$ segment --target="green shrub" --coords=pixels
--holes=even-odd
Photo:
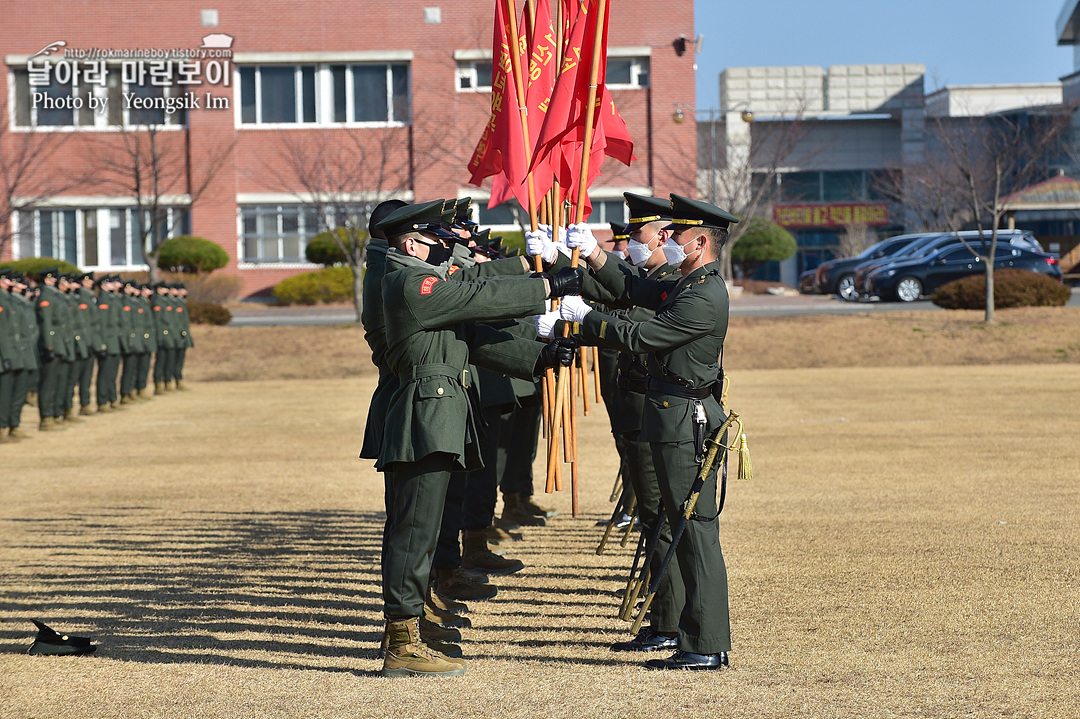
[[[223,306],[216,304],[189,300],[188,305],[189,321],[194,324],[226,325],[231,321],[232,317],[231,312]]]
[[[349,301],[353,300],[353,274],[351,268],[345,267],[331,267],[290,277],[274,286],[273,295],[282,304],[288,305],[295,304],[311,305],[318,303]]]
[[[1048,275],[1020,269],[1002,269],[994,272],[994,305],[999,309],[1034,306],[1064,306],[1072,294],[1069,288]],[[930,297],[933,303],[946,309],[984,309],[986,305],[986,275],[981,273],[949,282],[940,288]]]
[[[74,265],[67,262],[48,257],[39,257],[35,258],[27,258],[0,263],[0,269],[11,269],[29,276],[35,275],[43,270],[58,267],[61,273],[76,273],[80,272],[79,268]]]
[[[308,262],[328,267],[347,264],[349,259],[341,245],[351,250],[354,245],[354,240],[351,232],[345,228],[337,228],[334,230],[321,232],[309,241],[305,249],[305,256]],[[361,245],[365,245],[369,235],[364,230],[355,230],[359,237]]]
[[[743,277],[750,277],[764,263],[772,261],[781,261],[793,256],[797,249],[797,243],[793,235],[782,227],[772,222],[758,218],[753,218],[748,221],[747,229],[732,247],[731,254],[732,260],[740,269]]]
[[[232,302],[238,299],[243,289],[243,281],[239,276],[214,272],[197,274],[185,273],[170,273],[161,274],[163,280],[169,282],[182,282],[188,290],[188,300],[207,303],[222,305]]]
[[[208,273],[226,266],[229,261],[229,256],[222,247],[212,241],[192,236],[179,236],[164,241],[159,247],[157,255],[158,268],[188,273]]]

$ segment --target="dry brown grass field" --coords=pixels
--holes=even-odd
[[[0,450],[0,716],[7,717],[653,717],[1067,717],[1080,715],[1079,601],[1080,491],[1080,367],[1076,333],[1044,341],[1036,359],[1020,343],[1043,335],[1030,319],[983,330],[957,325],[953,344],[912,330],[940,320],[914,315],[909,319],[836,318],[838,323],[865,322],[862,338],[894,337],[893,355],[915,356],[911,343],[955,359],[907,368],[885,357],[867,367],[751,369],[761,333],[789,346],[770,357],[799,356],[812,365],[829,352],[818,344],[842,331],[821,320],[732,322],[730,406],[745,416],[754,460],[754,481],[732,483],[720,530],[730,577],[734,670],[702,675],[646,672],[633,657],[609,653],[606,645],[628,633],[614,616],[631,549],[594,554],[618,461],[600,409],[581,422],[581,517],[571,519],[568,491],[544,498],[563,513],[508,550],[528,565],[519,575],[499,580],[500,596],[473,606],[463,645],[470,667],[461,680],[386,680],[378,677],[380,478],[356,456],[374,376],[366,371],[339,379],[206,382],[215,371],[281,377],[291,365],[284,360],[223,359],[227,328],[201,333],[190,363],[191,389]],[[283,350],[320,377],[349,354],[351,327],[278,334]],[[29,657],[31,618],[43,618],[65,632],[90,634],[101,647],[95,656],[70,658]],[[975,337],[989,337],[982,365],[962,366]],[[244,332],[257,345],[271,333]],[[1017,346],[1002,360],[1000,344]]]

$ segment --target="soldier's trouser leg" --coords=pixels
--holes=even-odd
[[[61,393],[61,399],[60,416],[67,410],[73,407],[73,397],[78,377],[78,367],[80,360],[64,361],[63,370],[64,376]]]
[[[13,401],[16,382],[15,370],[0,372],[0,431],[11,426],[11,417],[13,409]]]
[[[708,521],[689,521],[676,550],[687,599],[679,621],[679,649],[687,652],[710,654],[729,651],[731,647],[726,569],[718,535],[719,519]],[[693,441],[676,443],[652,443],[652,452],[659,486],[670,525],[674,527],[678,524],[682,504],[686,500],[699,468],[695,460],[695,449]],[[716,514],[717,461],[706,481],[696,505],[696,513],[709,518]]]
[[[384,508],[386,517],[384,523],[382,535],[381,554],[381,559],[386,556],[393,516],[394,493],[392,472],[388,471],[383,471],[384,489]]]
[[[137,367],[135,379],[135,389],[141,390],[146,388],[150,369],[151,356],[150,353],[142,353],[137,356]]]
[[[61,378],[62,370],[62,360],[55,358],[53,360],[43,363],[39,372],[38,401],[39,414],[42,419],[60,416],[56,411],[59,401],[58,383]]]
[[[174,372],[174,378],[177,380],[183,380],[183,368],[186,356],[186,347],[177,350]]]
[[[12,413],[9,419],[10,423],[10,427],[15,428],[20,426],[22,412],[29,392],[37,387],[33,383],[35,375],[37,374],[37,370],[20,370],[16,373],[16,380],[14,390],[12,406]]]
[[[459,537],[462,527],[462,503],[465,492],[467,472],[454,472],[451,477],[448,486],[442,514],[437,543],[432,563],[432,567],[436,569],[454,569],[461,566],[461,549],[459,541]]]
[[[454,460],[447,453],[434,453],[416,462],[391,464],[393,489],[393,514],[382,564],[384,613],[389,618],[417,617],[422,614],[434,550],[437,541],[440,523]]]
[[[505,493],[516,493],[523,497],[531,497],[533,493],[533,465],[536,455],[541,416],[541,407],[538,400],[529,400],[513,411],[510,426],[500,433],[499,472],[501,491]]]
[[[80,406],[87,406],[91,404],[92,400],[92,392],[91,390],[95,360],[94,355],[86,359],[80,360],[77,364],[77,377],[79,390]]]
[[[618,500],[619,504],[624,508],[629,508],[631,500],[636,501],[636,497],[633,485],[628,476],[625,468],[626,464],[626,434],[622,433],[613,435],[615,442],[616,448],[620,458],[620,468],[622,480],[621,494]]]
[[[650,444],[632,439],[636,432],[617,435],[616,442],[620,447],[623,458],[623,477],[626,484],[632,487],[645,536],[651,538],[657,521],[663,524],[649,569],[655,577],[670,547],[672,532],[666,518],[660,518],[657,514],[660,496],[660,492]],[[685,588],[676,555],[665,573],[650,609],[650,626],[656,631],[667,634],[678,632],[681,614],[685,605]]]
[[[120,383],[120,393],[121,397],[131,393],[135,388],[135,383],[139,359],[139,355],[132,353],[123,356],[123,365]]]
[[[156,384],[165,382],[165,371],[167,350],[163,349],[159,349],[155,355],[153,370],[153,380]]]
[[[501,413],[499,406],[483,408],[483,419],[486,425],[486,435],[480,443],[481,458],[485,467],[468,473],[462,507],[462,526],[465,531],[474,531],[484,529],[493,522],[498,490],[498,458],[500,447],[499,440],[502,428],[509,419],[510,413]]]
[[[119,355],[108,355],[103,359],[99,360],[98,372],[96,385],[98,405],[105,405],[116,400],[117,394],[116,387],[117,371],[119,367]]]
[[[167,366],[167,376],[169,381],[175,381],[178,377],[178,368],[181,349],[176,348],[169,351],[169,362]]]

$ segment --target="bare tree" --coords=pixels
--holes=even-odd
[[[0,198],[0,257],[4,256],[13,241],[13,217],[17,212],[31,210],[41,205],[51,198],[68,192],[82,185],[87,178],[74,175],[70,171],[56,172],[53,160],[74,134],[65,132],[39,132],[32,126],[16,131],[9,130],[7,102],[0,97]]]
[[[200,162],[192,163],[189,128],[170,130],[141,113],[131,113],[133,124],[116,128],[113,132],[103,133],[94,170],[98,182],[132,198],[136,213],[136,230],[149,271],[150,282],[158,282],[157,252],[159,240],[171,233],[180,218],[180,213],[168,211],[188,204],[193,208],[212,183],[236,145],[235,137],[225,143],[202,147]]]
[[[839,252],[841,257],[853,257],[857,255],[867,248],[871,243],[871,237],[868,225],[861,223],[851,223],[844,226],[839,235]]]
[[[766,122],[753,122],[753,114],[728,112],[725,124],[711,117],[709,123],[698,135],[699,161],[698,193],[712,204],[723,207],[743,220],[761,215],[776,199],[776,176],[784,167],[794,165],[792,159],[798,150],[798,161],[804,166],[811,158],[808,153],[818,154],[823,148],[799,148],[800,141],[805,137],[807,129],[805,119],[808,102],[803,99],[794,105],[792,110]],[[732,278],[731,249],[745,232],[748,222],[732,225],[728,241],[721,254],[721,272],[728,281]],[[742,132],[727,133],[726,122],[747,122]]]
[[[945,215],[946,225],[983,264],[986,274],[985,323],[994,322],[994,265],[1001,222],[1008,209],[1006,196],[1051,175],[1051,165],[1062,157],[1073,108],[1056,107],[1044,112],[1028,112],[969,118],[935,118],[928,126],[928,154],[935,153],[927,163],[926,188],[928,193],[939,192],[951,198],[965,197],[963,212],[950,212]],[[979,231],[979,241],[974,243],[964,240],[959,234],[963,221]]]
[[[381,201],[412,191],[417,174],[443,161],[450,151],[446,142],[438,136],[436,129],[414,119],[411,124],[403,127],[359,128],[343,127],[332,132],[303,133],[290,130],[278,132],[278,152],[262,162],[263,177],[276,190],[293,194],[299,203],[311,209],[320,224],[320,231],[328,231],[337,243],[353,273],[354,301],[358,322],[362,308],[362,272],[366,259],[367,227],[370,214]]]

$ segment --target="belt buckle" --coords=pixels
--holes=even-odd
[[[461,384],[463,388],[467,389],[470,387],[469,378],[470,374],[468,368],[463,368],[461,375]]]

